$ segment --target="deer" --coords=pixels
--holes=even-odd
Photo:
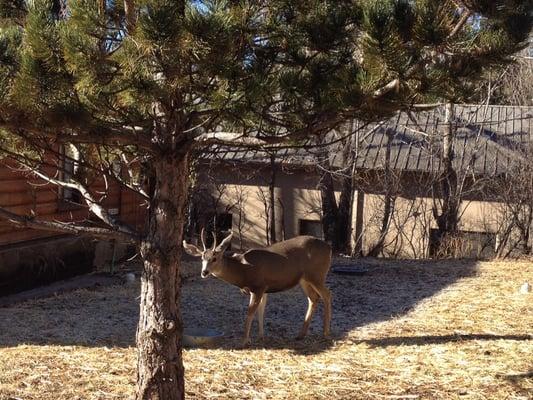
[[[202,262],[201,277],[206,278],[211,275],[228,283],[240,288],[242,292],[250,295],[250,300],[245,321],[244,330],[243,346],[251,344],[250,331],[253,320],[257,311],[260,339],[264,339],[264,312],[266,305],[268,293],[285,291],[300,284],[308,300],[308,306],[304,319],[303,325],[296,339],[301,340],[306,336],[313,315],[320,299],[324,301],[323,334],[326,339],[330,334],[331,310],[331,294],[325,283],[326,277],[330,268],[332,251],[330,245],[323,241],[311,236],[298,236],[287,240],[281,241],[264,248],[254,248],[242,253],[225,254],[234,233],[230,232],[217,246],[215,233],[212,247],[208,249],[205,243],[205,233],[203,228],[200,235],[203,250],[192,244],[182,241],[185,252],[194,257],[201,257]]]

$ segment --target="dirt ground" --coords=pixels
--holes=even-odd
[[[321,338],[321,308],[315,316],[309,337],[302,341],[295,341],[306,307],[306,300],[300,289],[270,295],[265,318],[267,338],[263,341],[254,340],[251,348],[241,349],[239,343],[248,299],[237,289],[214,278],[199,279],[199,265],[188,262],[184,268],[183,303],[182,310],[186,327],[205,327],[224,331],[225,337],[218,345],[207,348],[185,349],[186,397],[193,399],[533,399],[533,293],[521,294],[518,289],[526,280],[533,284],[533,266],[532,262],[417,261],[366,260],[369,272],[361,276],[330,274],[328,280],[333,296],[332,340]],[[76,291],[41,300],[35,300],[0,308],[0,399],[24,400],[131,399],[135,384],[135,358],[134,339],[138,310],[139,285],[135,284]]]

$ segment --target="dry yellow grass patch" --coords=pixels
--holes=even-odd
[[[394,262],[375,260],[365,276],[330,275],[328,283],[334,295],[333,340],[321,339],[321,313],[315,316],[310,337],[300,342],[293,339],[299,329],[307,301],[299,289],[270,296],[266,314],[266,340],[247,349],[238,348],[247,300],[239,291],[215,279],[199,280],[197,265],[186,265],[183,292],[183,313],[186,326],[207,327],[223,330],[227,337],[215,348],[188,349],[184,352],[187,397],[196,399],[223,398],[254,399],[533,399],[533,308],[532,294],[519,294],[518,288],[526,280],[533,282],[533,265],[527,262]],[[135,375],[135,353],[133,342],[137,312],[138,287],[108,287],[97,291],[82,290],[53,298],[24,303],[0,310],[0,399],[127,399],[133,395]]]

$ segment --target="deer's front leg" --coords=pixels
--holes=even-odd
[[[251,292],[250,301],[247,314],[245,325],[245,329],[243,341],[243,346],[250,344],[250,331],[252,322],[258,307],[259,307],[264,291],[259,292]]]

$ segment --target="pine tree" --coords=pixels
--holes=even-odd
[[[1,217],[29,227],[124,240],[138,245],[144,264],[137,342],[138,350],[137,399],[176,399],[184,397],[181,333],[179,265],[191,161],[211,145],[275,148],[278,143],[295,144],[304,139],[326,133],[349,118],[376,120],[419,102],[444,99],[456,102],[466,99],[484,69],[503,65],[523,46],[531,27],[531,2],[526,0],[495,1],[375,0],[360,1],[126,0],[122,3],[103,0],[0,0],[0,148],[4,156],[10,157],[47,182],[78,191],[100,226],[44,221],[34,216],[20,216],[0,207]],[[148,201],[149,213],[146,230],[137,230],[109,213],[89,185],[96,177],[117,180]],[[76,164],[75,174],[62,179],[46,171],[60,170],[66,160]],[[118,158],[129,173],[117,174],[111,166]],[[59,145],[71,151],[59,152]]]

